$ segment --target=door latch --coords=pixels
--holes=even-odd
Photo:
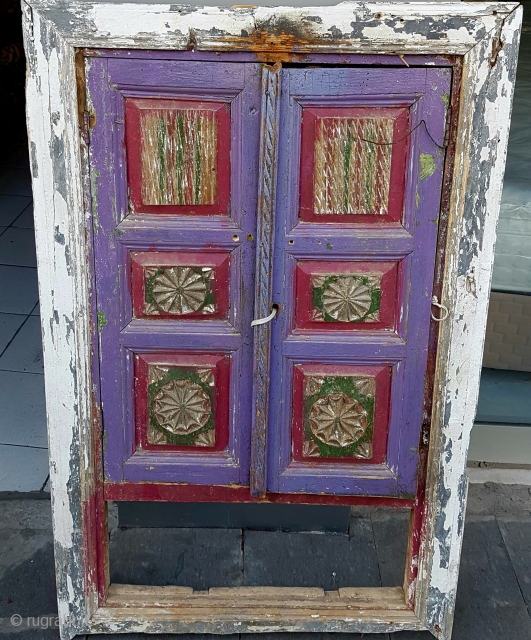
[[[266,324],[272,320],[278,315],[279,310],[279,306],[276,302],[272,306],[272,311],[268,316],[258,319],[253,320],[251,323],[251,327]]]

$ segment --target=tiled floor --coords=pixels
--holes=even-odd
[[[46,490],[48,477],[48,460],[44,395],[44,383],[32,206],[30,174],[26,140],[22,139],[7,148],[0,164],[0,408],[0,492],[25,492]]]

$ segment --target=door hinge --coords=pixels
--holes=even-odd
[[[82,114],[81,132],[85,143],[88,147],[90,144],[91,132],[95,125],[96,120],[96,116],[94,111],[92,109],[88,110],[84,110]]]
[[[449,105],[447,109],[445,127],[445,129],[443,145],[444,148],[448,147],[449,142],[451,125],[452,119],[452,107]]]

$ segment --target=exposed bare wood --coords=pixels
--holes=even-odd
[[[29,0],[23,7],[25,46],[29,69],[27,83],[29,132],[43,336],[55,546],[61,637],[66,640],[83,633],[146,632],[150,633],[292,631],[392,632],[397,630],[429,628],[440,640],[450,639],[466,499],[465,462],[477,396],[497,217],[500,201],[522,10],[516,3],[344,3],[333,7],[229,9],[153,4],[43,0]],[[221,50],[254,52],[259,60],[292,61],[302,52],[343,52],[413,54],[449,54],[463,56],[463,78],[442,301],[451,311],[451,321],[441,324],[428,474],[428,511],[418,579],[411,587],[416,613],[401,608],[404,596],[395,592],[342,589],[338,594],[290,599],[259,598],[242,592],[239,603],[232,595],[175,593],[178,602],[218,602],[217,606],[158,606],[155,601],[173,598],[170,591],[151,592],[143,607],[136,587],[110,587],[106,606],[98,608],[93,576],[84,568],[93,551],[88,531],[95,502],[95,474],[100,471],[93,457],[94,423],[92,406],[90,277],[83,196],[86,184],[78,117],[85,100],[76,93],[76,47]]]

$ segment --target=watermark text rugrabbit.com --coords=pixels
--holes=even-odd
[[[11,625],[20,628],[37,628],[42,629],[55,628],[59,628],[59,619],[57,615],[29,616],[22,616],[18,614],[13,614],[10,619]]]

